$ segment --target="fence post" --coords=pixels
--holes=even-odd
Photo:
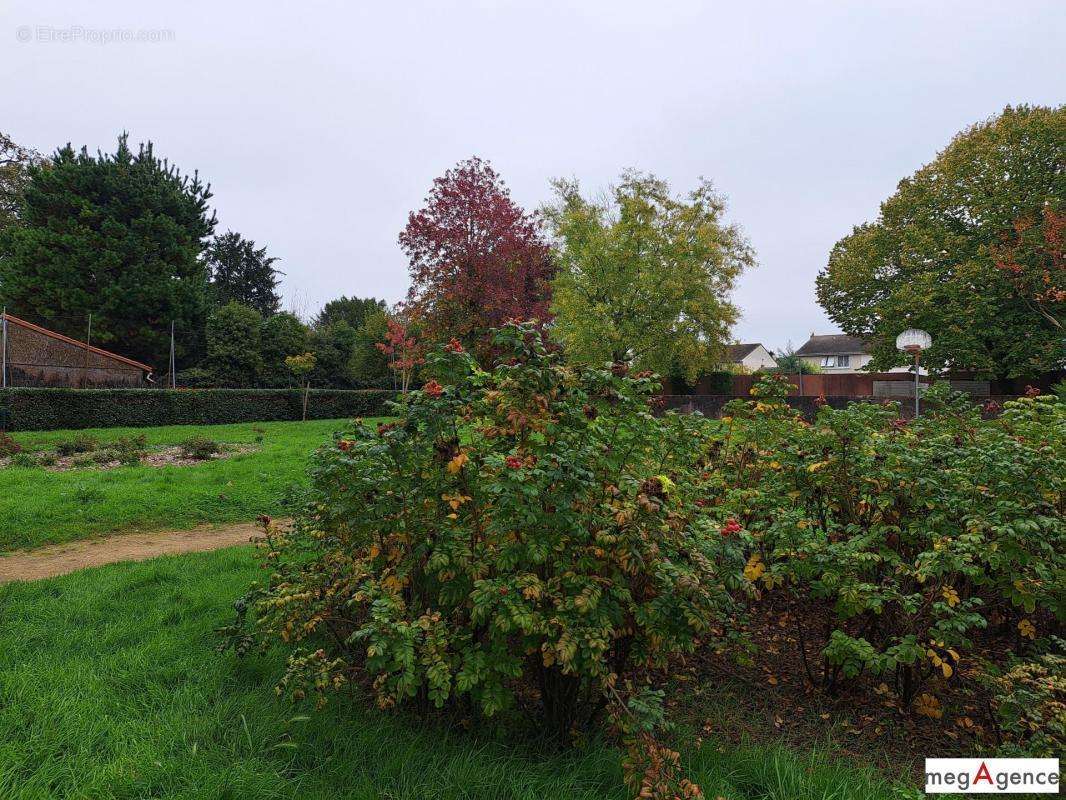
[[[2,374],[2,381],[0,381],[1,387],[7,389],[7,332],[8,328],[7,323],[6,306],[0,316],[0,328],[2,328],[2,334],[0,334],[0,339],[2,339],[2,345],[0,345],[0,350],[2,350],[2,357],[0,357],[0,374]]]

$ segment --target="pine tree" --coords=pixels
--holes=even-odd
[[[238,302],[255,309],[264,316],[276,314],[280,306],[280,297],[277,292],[279,272],[272,265],[279,259],[266,256],[266,247],[256,249],[254,240],[246,239],[236,232],[229,231],[213,239],[204,254],[211,276],[211,286],[215,301],[220,305],[232,302]]]
[[[114,154],[76,152],[69,144],[57,151],[48,163],[30,165],[20,210],[20,225],[0,231],[0,300],[13,313],[77,338],[84,338],[88,316],[92,314],[93,342],[161,368],[167,363],[171,322],[176,323],[178,362],[188,364],[199,356],[207,307],[208,279],[200,254],[216,223],[208,207],[211,191],[195,172],[191,178],[155,155],[151,142],[132,152],[123,133]]]

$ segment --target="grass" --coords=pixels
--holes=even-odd
[[[255,579],[257,570],[249,547],[93,569],[45,581],[0,586],[0,799],[17,800],[52,798],[169,798],[338,800],[345,798],[390,800],[625,799],[617,751],[597,743],[568,753],[547,753],[480,734],[465,734],[365,708],[357,699],[337,700],[321,712],[305,711],[276,698],[272,690],[283,660],[278,654],[245,658],[216,653],[213,629],[231,618],[230,603]],[[838,765],[824,751],[799,755],[780,748],[724,746],[709,740],[689,760],[709,800],[718,796],[734,800],[888,800],[902,795],[861,768]]]
[[[128,529],[187,528],[203,522],[221,523],[253,520],[260,513],[277,514],[283,511],[281,499],[289,486],[304,481],[309,453],[346,424],[345,420],[302,421],[208,426],[179,426],[15,433],[12,437],[27,450],[44,450],[79,433],[96,437],[102,446],[122,436],[145,434],[150,446],[176,445],[198,434],[225,443],[255,445],[259,450],[193,466],[150,467],[142,465],[105,470],[79,469],[66,472],[50,472],[40,468],[11,467],[0,470],[0,552],[79,539]]]

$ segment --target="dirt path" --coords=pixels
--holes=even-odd
[[[81,569],[123,561],[139,561],[166,554],[208,551],[246,543],[261,530],[256,523],[240,523],[224,526],[204,525],[188,530],[119,534],[97,539],[83,540],[0,556],[0,584],[15,581],[28,581],[65,574]]]

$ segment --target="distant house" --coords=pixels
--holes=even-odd
[[[770,352],[760,343],[732,344],[726,347],[726,364],[740,366],[750,372],[754,372],[760,369],[773,369],[778,365]]]
[[[868,346],[862,338],[842,334],[820,335],[813,335],[796,351],[796,355],[825,373],[838,374],[859,372],[871,359]]]
[[[131,388],[144,386],[153,367],[87,344],[10,315],[0,315],[0,385],[11,387],[40,387]]]

